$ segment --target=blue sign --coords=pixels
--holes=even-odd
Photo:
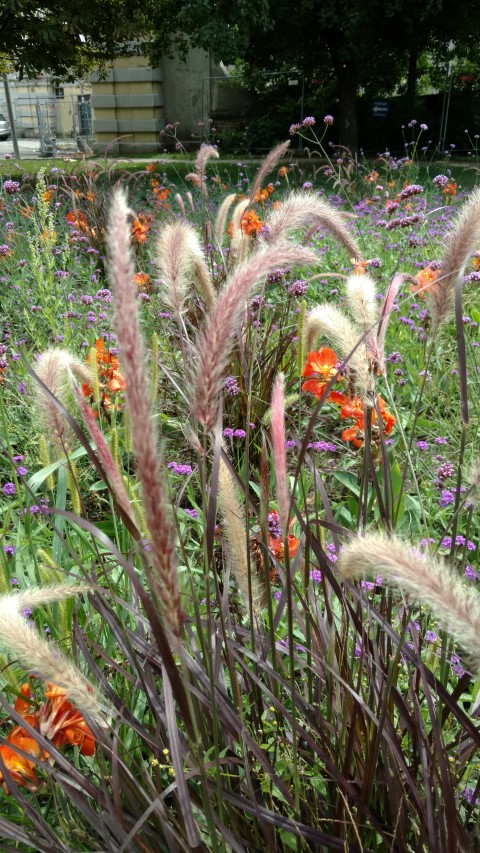
[[[376,118],[386,118],[389,113],[389,103],[386,99],[382,99],[378,98],[378,99],[373,100],[370,110],[372,116]]]

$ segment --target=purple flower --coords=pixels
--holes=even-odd
[[[310,576],[311,580],[315,583],[320,583],[322,580],[322,572],[318,569],[312,569],[310,573]]]
[[[274,539],[280,539],[282,534],[281,531],[279,516],[277,511],[273,511],[269,513],[267,521],[267,525],[270,536]]]
[[[427,441],[421,440],[416,442],[416,447],[421,450],[426,452],[429,448],[429,444]]]
[[[472,565],[466,563],[464,571],[464,576],[469,580],[476,580],[480,577]]]
[[[424,637],[426,641],[430,643],[434,643],[437,639],[437,634],[432,630],[427,630]]]
[[[167,463],[167,468],[171,469],[174,474],[183,475],[188,475],[192,474],[193,469],[190,465],[186,464],[180,464],[174,461]]]
[[[404,200],[412,197],[417,194],[421,194],[424,189],[421,185],[410,184],[405,187],[398,195],[398,200]]]
[[[12,556],[14,555],[16,551],[16,547],[11,545],[5,545],[3,549],[5,554],[8,556]]]
[[[333,124],[334,120],[334,118],[332,115],[328,114],[326,115],[325,115],[323,119],[324,123],[328,126]]]
[[[455,497],[452,491],[446,489],[441,491],[441,496],[438,502],[438,505],[443,508],[453,503],[454,503]]]
[[[449,179],[446,175],[440,174],[435,177],[432,182],[435,186],[439,188],[444,188],[448,183]]]
[[[242,439],[246,437],[246,431],[242,429],[235,429],[233,432],[233,437],[236,438],[240,438]]]
[[[227,438],[232,438],[234,433],[233,429],[231,428],[225,428],[222,433],[223,436]]]
[[[472,551],[476,550],[476,545],[472,541],[468,540],[467,541],[463,535],[457,535],[455,539],[455,547],[463,547],[466,545],[468,551]],[[447,536],[443,537],[440,543],[440,547],[444,549],[451,549],[452,545],[452,536]]]
[[[237,380],[234,376],[227,376],[224,381],[224,387],[225,393],[231,396],[236,396],[239,392],[239,388]]]
[[[305,181],[302,186],[302,189],[305,190],[309,190],[313,188],[313,183],[310,181]]]
[[[440,482],[448,478],[453,476],[455,469],[453,463],[449,462],[445,462],[436,470],[436,480]]]
[[[303,280],[298,280],[293,282],[288,285],[287,289],[290,294],[295,297],[299,297],[304,295],[308,288],[308,284]]]
[[[16,181],[11,180],[7,180],[3,182],[3,189],[5,193],[14,195],[20,188],[20,184]]]
[[[184,508],[184,511],[192,518],[198,518],[198,511],[192,508]]]
[[[434,443],[438,445],[445,445],[449,442],[448,441],[446,437],[438,436],[434,438]]]
[[[290,125],[289,131],[290,135],[294,135],[297,131],[301,129],[302,125],[298,123],[297,123]]]
[[[2,488],[3,493],[7,496],[11,496],[11,495],[15,494],[16,489],[14,483],[11,482],[7,482]]]
[[[311,127],[316,124],[316,119],[312,116],[308,116],[302,121],[303,127]]]
[[[16,470],[17,475],[22,477],[23,475],[24,477],[27,473],[27,469],[23,466],[19,466]]]
[[[422,123],[421,125],[420,123],[420,130],[424,132],[428,131],[428,126],[426,124]]]
[[[474,806],[478,798],[478,792],[476,795],[476,788],[472,786],[468,787],[467,785],[461,793],[461,796],[465,799],[469,806]]]

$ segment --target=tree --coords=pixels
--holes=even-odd
[[[77,0],[0,0],[0,53],[8,57],[22,76],[34,76],[49,71],[59,78],[70,79],[82,76],[94,67],[98,67],[117,55],[125,55],[131,47],[128,41],[144,32],[145,22],[142,3],[138,0],[88,0],[82,3]]]
[[[152,33],[151,52],[155,58],[173,46],[184,50],[189,44],[211,50],[216,58],[229,62],[239,57],[250,67],[261,71],[289,67],[312,77],[334,78],[338,100],[338,119],[340,142],[355,151],[358,145],[357,99],[360,88],[377,95],[389,94],[408,72],[409,90],[413,101],[418,56],[432,45],[441,50],[451,39],[475,41],[479,34],[480,22],[477,12],[477,0],[466,0],[454,6],[453,0],[392,0],[388,4],[380,0],[298,0],[294,5],[288,0],[258,0],[253,6],[250,0],[196,0],[190,3],[179,0],[146,0],[150,28]]]

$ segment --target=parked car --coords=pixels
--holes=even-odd
[[[11,129],[8,120],[4,116],[4,115],[0,113],[0,140],[4,140],[8,139],[11,134]]]

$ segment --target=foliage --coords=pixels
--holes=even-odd
[[[407,158],[386,157],[352,171],[349,154],[317,166],[314,180],[271,157],[256,183],[241,164],[234,180],[205,161],[214,152],[204,149],[187,179],[173,178],[160,161],[127,175],[98,168],[65,175],[55,169],[39,175],[34,186],[2,180],[2,340],[0,344],[0,582],[2,594],[80,581],[90,588],[71,601],[46,602],[24,617],[98,686],[110,711],[105,729],[84,715],[97,744],[57,747],[54,734],[33,728],[35,791],[5,767],[1,830],[6,850],[261,850],[472,850],[478,842],[480,738],[476,724],[479,680],[468,653],[437,620],[435,609],[412,602],[378,575],[355,583],[341,578],[342,546],[360,531],[394,531],[406,547],[441,553],[470,589],[478,594],[478,473],[472,490],[465,472],[477,456],[478,376],[478,257],[469,260],[459,306],[461,326],[449,319],[434,336],[428,299],[445,241],[462,197],[462,183],[426,170],[419,185],[418,144]],[[160,436],[160,495],[166,510],[159,529],[148,529],[149,469],[143,467],[145,431],[128,394],[133,360],[137,309],[146,356],[133,390],[150,394],[155,432]],[[230,329],[228,287],[240,287],[248,263],[276,247],[267,242],[280,230],[289,252],[307,242],[315,256],[296,267],[282,263],[257,279]],[[180,638],[172,638],[155,573],[158,535],[175,542],[175,574],[183,620]],[[36,715],[21,713],[27,673],[2,642],[3,738]],[[374,315],[395,274],[406,274],[395,293],[382,364],[378,328],[368,328],[353,292],[366,277],[373,283]],[[47,378],[38,355],[53,347],[68,350],[92,377],[88,384],[67,378],[55,397],[44,393],[34,374]],[[311,308],[345,318],[360,352],[351,353],[345,340],[319,336],[311,353],[303,349]],[[223,389],[213,430],[203,429],[199,402],[211,353],[218,353],[224,370],[213,378]],[[103,268],[112,184],[128,186],[132,215],[126,242],[115,220],[110,222],[110,280]],[[137,298],[137,308],[114,319],[122,276]],[[188,263],[169,262],[166,233],[188,244]],[[279,372],[285,376],[285,415],[270,402]],[[68,460],[44,417],[47,406],[51,424],[64,424]],[[205,306],[205,268],[222,311]],[[43,681],[32,677],[29,686],[43,715]],[[364,365],[370,393],[359,400],[360,365]],[[466,389],[471,415],[468,429],[459,414]],[[359,250],[353,264],[342,227]],[[200,237],[203,253],[189,237],[189,225]],[[131,281],[127,251],[134,256],[135,276]]]
[[[126,55],[132,48],[131,39],[142,34],[142,4],[112,0],[93,0],[82,6],[72,0],[45,0],[39,3],[34,0],[3,0],[0,10],[0,52],[10,59],[22,76],[35,76],[44,72],[50,72],[63,79],[74,79],[82,76],[93,68],[102,67],[105,61],[119,55]]]

